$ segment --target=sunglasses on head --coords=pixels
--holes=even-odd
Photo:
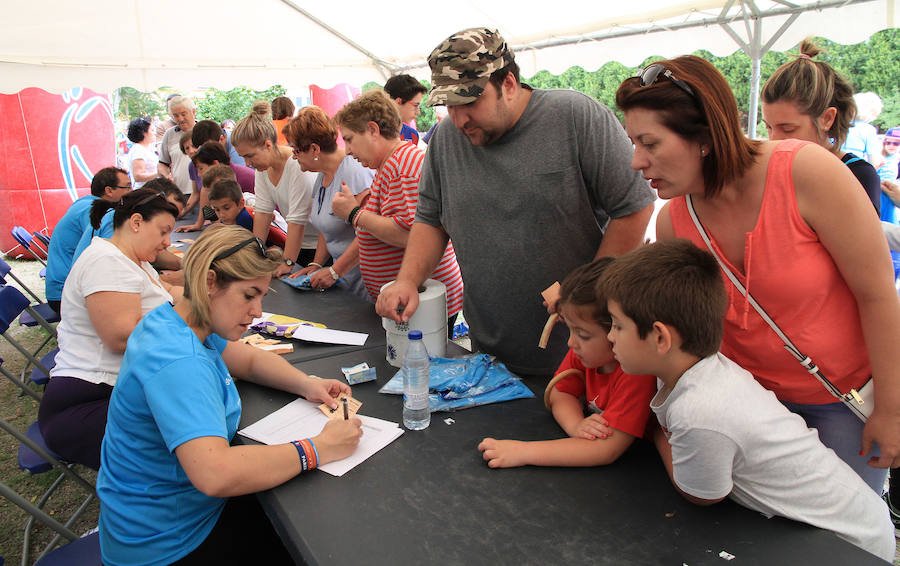
[[[255,248],[262,258],[268,258],[263,242],[258,237],[251,237],[229,248],[215,256],[212,262],[219,261],[232,255],[247,245],[255,242],[256,246]]]
[[[148,195],[143,198],[136,203],[134,205],[132,208],[135,209],[143,205],[148,203],[154,199],[160,197],[165,198],[165,195],[161,192],[155,192],[154,194]],[[120,188],[125,188],[124,186]]]
[[[639,79],[641,87],[649,86],[656,83],[661,76],[664,77],[672,82],[695,100],[697,102],[697,98],[692,88],[687,83],[680,79],[669,69],[658,63],[654,63],[644,68],[635,76]]]

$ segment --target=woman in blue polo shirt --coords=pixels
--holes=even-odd
[[[305,470],[351,455],[361,436],[360,420],[330,421],[318,436],[286,444],[267,446],[229,446],[240,420],[240,401],[233,377],[296,393],[310,400],[337,406],[336,396],[351,389],[340,381],[315,379],[294,368],[278,355],[235,342],[261,312],[261,300],[281,259],[278,249],[267,252],[250,232],[237,226],[214,226],[202,234],[186,254],[184,298],[172,305],[165,304],[147,314],[132,332],[110,404],[97,487],[101,502],[100,528],[103,563],[109,565],[290,563],[287,555],[252,496],[237,498],[279,485]]]

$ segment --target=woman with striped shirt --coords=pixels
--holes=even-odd
[[[357,159],[363,165],[377,170],[368,199],[360,203],[350,189],[344,185],[334,198],[332,208],[335,215],[348,220],[355,227],[359,246],[360,268],[367,289],[372,299],[376,299],[383,285],[395,279],[400,267],[418,201],[418,183],[425,154],[414,145],[400,138],[401,121],[396,106],[382,90],[371,90],[341,108],[334,120],[340,126],[347,153]],[[451,241],[431,277],[442,282],[447,288],[448,331],[452,330],[454,321],[463,304],[463,283]]]

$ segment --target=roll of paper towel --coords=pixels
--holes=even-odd
[[[382,325],[386,332],[386,360],[395,367],[400,367],[408,344],[408,339],[407,335],[410,330],[420,330],[430,357],[442,357],[446,354],[447,328],[446,286],[437,280],[427,279],[419,289],[419,305],[410,320],[406,323],[398,323],[388,318],[382,318]],[[382,292],[394,282],[392,281],[381,287]]]

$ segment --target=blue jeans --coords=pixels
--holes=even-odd
[[[809,427],[817,430],[822,443],[831,449],[859,475],[880,497],[883,492],[885,482],[889,470],[871,467],[867,465],[868,458],[880,455],[880,449],[875,443],[868,455],[860,456],[864,423],[857,417],[841,402],[820,405],[800,404],[781,401],[790,411],[803,417]]]

